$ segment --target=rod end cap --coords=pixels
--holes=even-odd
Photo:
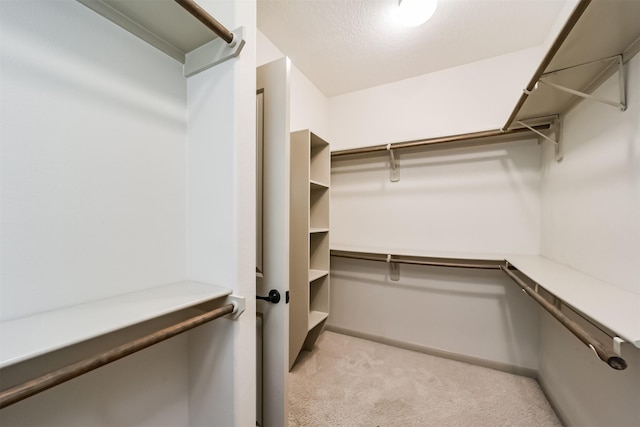
[[[620,357],[616,356],[611,356],[607,361],[608,365],[614,369],[619,370],[623,370],[627,368],[627,364],[625,360]]]

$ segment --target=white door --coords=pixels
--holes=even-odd
[[[262,121],[259,117],[258,141],[262,136],[262,146],[258,143],[258,157],[263,159],[256,169],[262,174],[262,182],[258,179],[258,205],[261,201],[262,221],[258,220],[258,239],[256,292],[258,296],[268,296],[276,291],[281,296],[278,303],[262,300],[257,300],[258,330],[258,361],[263,365],[258,367],[258,405],[258,425],[266,427],[280,427],[288,425],[288,395],[287,376],[288,372],[289,314],[288,298],[289,286],[289,160],[290,156],[289,121],[289,78],[290,62],[286,57],[257,68],[258,114],[262,108]]]

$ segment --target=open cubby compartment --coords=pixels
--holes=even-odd
[[[327,319],[329,311],[329,275],[320,278],[310,283],[308,329],[310,331]]]
[[[312,185],[310,189],[310,201],[309,225],[311,229],[329,229],[329,193],[328,188],[315,186]]]
[[[329,313],[329,276],[326,275],[313,281],[309,284],[310,288],[309,295],[309,308],[310,312],[318,312]]]
[[[310,236],[309,268],[315,270],[329,270],[329,238],[327,232],[321,232],[317,233],[311,233]]]
[[[330,180],[330,171],[331,157],[330,148],[328,143],[312,133],[310,135],[310,181],[327,186],[329,186]]]

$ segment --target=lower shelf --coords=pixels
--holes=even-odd
[[[310,311],[309,313],[308,324],[308,329],[309,331],[316,327],[319,324],[328,318],[328,313],[319,311]]]
[[[640,349],[640,295],[617,287],[559,263],[541,256],[532,256],[515,255],[507,257],[507,261],[532,280],[575,309],[609,329],[623,339]]]
[[[83,304],[62,308],[17,319],[0,322],[0,368],[8,366],[133,325],[203,303],[225,297],[231,294],[231,290],[223,287],[188,281],[184,281],[103,299]]]

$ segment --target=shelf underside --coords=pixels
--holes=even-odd
[[[591,2],[563,43],[544,72],[544,74],[622,54],[625,62],[637,53],[640,48],[640,1],[604,1],[600,0]],[[566,113],[583,98],[540,84],[528,97],[515,119],[522,120]],[[586,93],[590,93],[618,70],[611,62],[601,62],[568,69],[555,74],[543,77],[544,80]]]
[[[173,0],[136,1],[132,0],[76,0],[91,9],[182,63],[185,63],[185,54],[217,38],[217,35],[206,27]]]

